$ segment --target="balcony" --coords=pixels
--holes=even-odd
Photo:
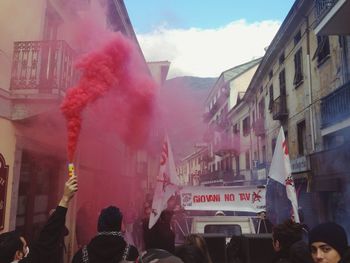
[[[213,145],[213,150],[214,154],[221,157],[227,154],[236,154],[240,146],[239,144],[239,140],[235,140],[235,141],[229,139],[225,139],[226,136],[222,136],[224,139],[221,139],[221,141]]]
[[[242,178],[243,177],[235,176],[234,175],[234,171],[232,170],[227,170],[223,171],[216,171],[207,173],[200,176],[200,182],[205,184],[220,183],[222,184],[226,182],[233,182],[236,180],[241,180]]]
[[[315,0],[315,7],[316,11],[317,23],[315,29],[315,33],[321,35],[349,35],[350,33],[349,22],[350,24],[350,18],[348,14],[350,13],[350,1],[344,0]]]
[[[274,100],[273,103],[272,108],[273,120],[278,120],[282,121],[286,119],[288,116],[287,105],[286,101],[286,97],[285,95],[281,95],[281,96]]]
[[[350,82],[347,82],[346,84],[340,87],[336,90],[322,99],[321,102],[321,128],[325,128],[342,121],[350,117]]]
[[[345,144],[335,148],[314,153],[310,155],[310,161],[311,169],[316,177],[322,177],[333,176],[341,174],[347,174],[350,170],[350,144]]]
[[[14,48],[10,88],[13,94],[20,93],[25,90],[27,94],[38,93],[55,94],[59,94],[63,91],[72,86],[77,78],[77,74],[73,68],[74,51],[65,41],[61,40],[55,41],[30,41],[14,42]]]
[[[261,117],[257,119],[253,124],[253,129],[256,136],[263,136],[261,137],[265,136],[265,127],[264,120],[265,122],[264,118]]]

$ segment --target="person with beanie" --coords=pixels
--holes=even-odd
[[[343,227],[337,224],[332,222],[328,222],[319,225],[313,228],[309,233],[309,243],[313,260],[316,263],[332,263],[345,262],[340,260],[345,258],[344,256],[348,248],[348,244],[347,237],[346,233]]]
[[[126,243],[121,232],[121,228],[123,216],[119,209],[114,206],[109,206],[108,208],[102,209],[98,220],[97,229],[98,233],[89,243],[77,251],[72,260],[73,263],[87,262],[94,263],[112,263],[119,262],[123,260],[132,261],[137,258],[138,254],[130,258],[130,251],[133,251],[134,255],[136,248]]]

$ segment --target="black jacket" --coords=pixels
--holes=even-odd
[[[62,236],[62,232],[65,226],[65,220],[67,208],[62,207],[58,206],[53,214],[49,218],[47,222],[41,232],[37,240],[33,242],[33,243],[30,247],[30,252],[27,257],[19,261],[21,263],[43,263],[52,262],[52,257],[56,252],[59,246]]]
[[[88,257],[89,263],[115,263],[121,261],[127,244],[121,236],[104,235],[100,235],[93,238],[87,246]],[[74,256],[72,263],[78,263],[83,262],[83,254],[81,248]]]

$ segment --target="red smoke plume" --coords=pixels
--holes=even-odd
[[[97,99],[107,94],[115,97],[113,110],[117,112],[111,112],[115,121],[120,122],[119,128],[116,132],[120,135],[123,141],[130,146],[136,146],[141,143],[145,136],[153,110],[156,85],[151,76],[147,73],[146,68],[135,45],[121,34],[118,33],[103,47],[99,50],[91,53],[84,57],[76,67],[82,71],[82,75],[77,85],[68,90],[65,98],[61,106],[61,110],[67,120],[68,138],[68,159],[72,163],[82,125],[82,113],[88,104],[94,103]]]

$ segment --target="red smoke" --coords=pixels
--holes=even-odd
[[[77,85],[68,90],[65,98],[61,106],[61,109],[67,121],[68,137],[68,158],[71,163],[73,161],[74,155],[82,125],[82,113],[88,104],[94,103],[97,99],[104,96],[109,92],[111,96],[115,97],[112,115],[117,123],[117,132],[125,143],[130,146],[138,146],[145,138],[147,129],[153,110],[156,84],[146,70],[146,66],[143,64],[137,49],[134,44],[118,32],[103,48],[87,55],[75,66],[82,71],[82,75]]]

